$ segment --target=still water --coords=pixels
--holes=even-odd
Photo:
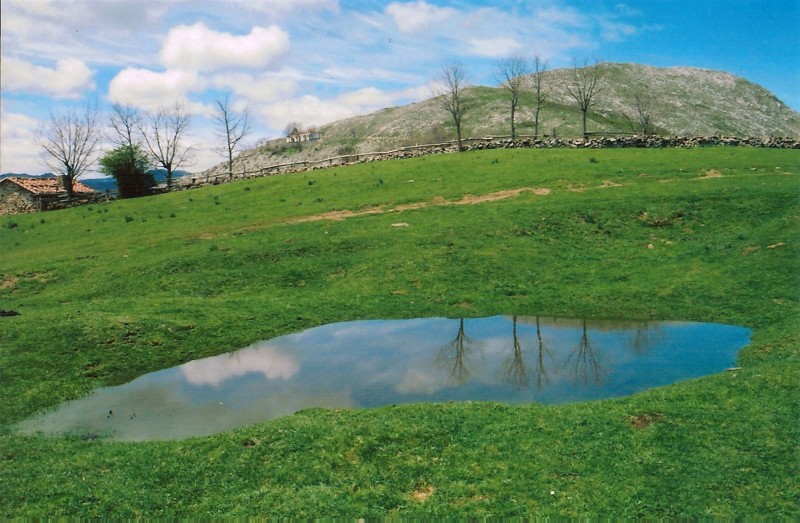
[[[16,425],[21,432],[66,433],[128,441],[181,438],[211,434],[287,415],[306,408],[363,408],[403,403],[484,400],[512,403],[533,402],[556,404],[627,395],[649,388],[722,371],[735,364],[738,351],[749,343],[749,329],[710,323],[590,321],[514,316],[469,319],[372,320],[332,324],[254,344],[236,352],[195,361],[146,375],[120,386],[99,389],[90,395]]]

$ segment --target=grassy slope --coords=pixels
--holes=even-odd
[[[363,411],[312,411],[213,437],[176,442],[129,444],[21,437],[0,432],[0,516],[43,515],[185,516],[190,515],[534,515],[703,516],[800,514],[800,430],[798,310],[798,152],[745,149],[690,150],[496,151],[366,165],[251,181],[140,200],[4,219],[0,232],[0,308],[19,310],[20,316],[0,319],[0,423],[8,423],[101,385],[123,382],[144,373],[322,323],[361,318],[517,314],[715,321],[755,327],[753,344],[740,355],[741,370],[650,391],[630,398],[557,407],[499,405],[488,403],[402,406]],[[287,224],[286,219],[329,211],[448,199],[522,187],[548,187],[554,192],[474,205],[440,206],[343,220]],[[653,422],[641,430],[630,424],[631,415]],[[723,177],[699,179],[710,168]]]

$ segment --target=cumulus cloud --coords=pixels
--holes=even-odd
[[[278,75],[264,75],[256,76],[245,73],[228,73],[221,75],[217,75],[212,78],[211,85],[216,88],[229,89],[237,95],[256,102],[268,102],[294,95],[298,88],[298,83],[293,79]]]
[[[84,90],[94,89],[93,72],[83,61],[69,58],[57,61],[55,68],[35,65],[29,62],[9,57],[3,57],[1,66],[2,86],[4,90],[15,91],[23,91],[52,96],[56,98],[79,98]]]
[[[288,52],[290,46],[288,33],[274,25],[267,27],[254,27],[248,35],[240,36],[214,31],[202,22],[190,26],[182,25],[170,29],[160,53],[161,62],[168,68],[178,68],[199,71],[209,71],[236,67],[263,68],[274,64],[277,60]]]
[[[272,347],[256,345],[250,348],[241,350],[232,355],[215,357],[192,361],[180,367],[181,372],[189,383],[197,385],[203,384],[219,386],[223,381],[250,373],[261,373],[266,379],[279,379],[288,380],[300,370],[300,363],[291,355],[285,354]]]
[[[291,121],[300,121],[307,125],[319,126],[339,120],[372,112],[382,108],[396,105],[398,101],[417,97],[423,92],[419,89],[415,88],[398,91],[385,91],[371,87],[355,90],[327,100],[315,96],[307,95],[263,106],[260,113],[271,127],[279,129]]]
[[[516,39],[508,37],[486,38],[480,38],[470,37],[468,41],[471,53],[480,56],[492,58],[500,58],[509,56],[520,51],[523,47]]]
[[[385,12],[391,17],[402,33],[415,33],[435,27],[437,25],[458,14],[455,9],[444,7],[440,7],[429,4],[423,0],[418,0],[417,2],[405,3],[394,2],[388,5]]]
[[[41,160],[41,148],[37,145],[36,130],[40,125],[39,121],[23,114],[3,112],[0,121],[0,134],[3,138],[0,142],[0,172],[9,172],[35,174],[41,174],[37,172],[31,172],[32,166],[43,164]]]
[[[160,72],[137,68],[126,68],[116,75],[109,84],[109,101],[130,104],[143,109],[151,111],[162,107],[171,106],[177,101],[182,102],[190,113],[197,114],[210,114],[210,109],[200,104],[189,102],[186,97],[188,93],[202,90],[204,86],[197,73],[193,71],[175,70]]]

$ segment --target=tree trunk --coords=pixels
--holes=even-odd
[[[588,139],[587,126],[587,110],[583,110],[582,113],[582,117],[583,133],[584,139]]]
[[[74,180],[72,175],[69,174],[61,176],[61,181],[64,188],[66,192],[68,200],[70,200],[73,198],[74,190]]]

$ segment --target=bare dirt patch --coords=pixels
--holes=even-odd
[[[659,413],[647,413],[638,415],[630,416],[628,418],[629,423],[635,428],[640,430],[645,428],[652,424],[662,420],[664,416]]]
[[[419,503],[425,502],[435,491],[435,488],[432,486],[427,486],[418,489],[411,493],[409,496],[412,501]]]
[[[469,205],[499,201],[504,199],[516,197],[525,192],[529,192],[539,196],[551,194],[551,190],[547,188],[533,188],[525,187],[516,189],[495,192],[477,196],[469,194],[457,200],[447,200],[441,196],[436,196],[432,201],[398,205],[393,207],[373,207],[357,211],[341,210],[294,218],[286,222],[292,224],[326,220],[339,221],[349,218],[370,215],[421,209],[434,206]]]
[[[0,277],[0,290],[9,290],[14,288],[19,280],[19,277],[9,276]]]
[[[707,169],[702,176],[699,176],[699,179],[704,179],[719,178],[723,177],[722,173],[719,170],[715,169]]]

